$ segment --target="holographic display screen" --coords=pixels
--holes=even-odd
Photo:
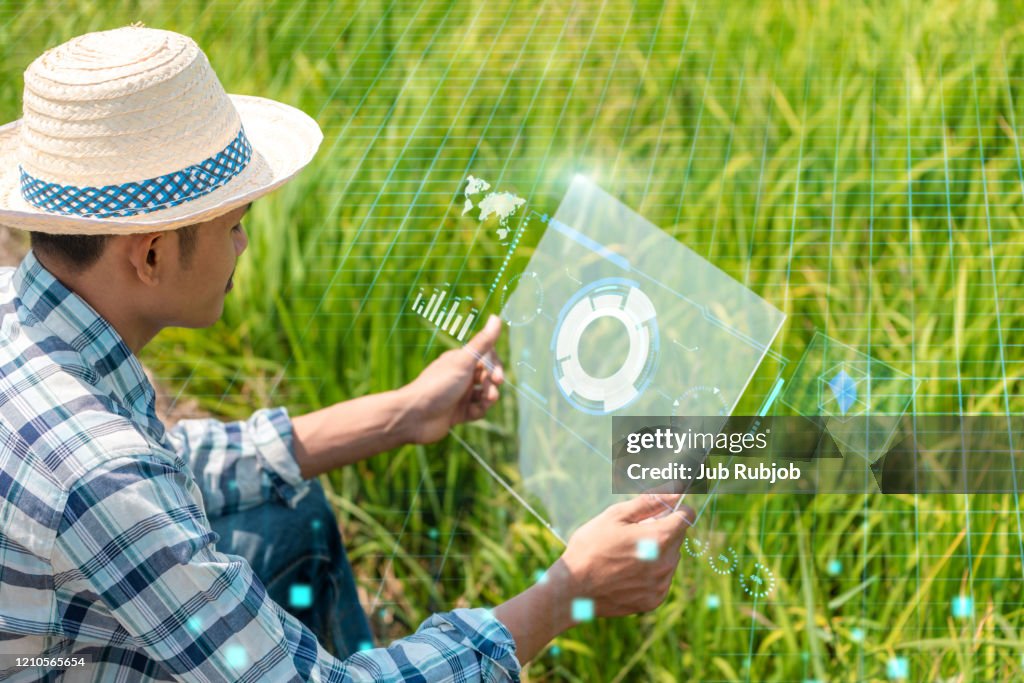
[[[718,416],[724,424],[786,318],[782,312],[582,176],[576,176],[501,313],[510,326],[510,367],[515,369],[518,400],[519,463],[523,486],[531,497],[542,503],[556,532],[563,536],[613,502],[610,457],[611,415]]]

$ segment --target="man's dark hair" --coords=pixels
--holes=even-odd
[[[94,264],[100,257],[108,241],[109,235],[54,234],[39,232],[30,232],[30,242],[33,250],[55,258],[67,265],[72,266],[79,272],[86,270]]]
[[[55,258],[79,272],[85,271],[98,261],[107,245],[110,235],[55,234],[38,232],[30,232],[31,249]],[[179,240],[182,263],[185,268],[189,268],[198,240],[198,225],[191,225],[176,230]]]

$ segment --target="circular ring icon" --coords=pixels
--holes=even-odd
[[[641,290],[636,282],[621,278],[607,278],[594,282],[578,291],[562,308],[552,339],[555,379],[564,397],[578,409],[591,414],[608,414],[629,405],[645,390],[653,376],[658,356],[659,340],[655,308],[649,297]],[[597,377],[586,370],[580,361],[584,331],[593,323],[603,318],[617,320],[628,333],[628,349],[617,370],[606,377]]]
[[[690,388],[675,400],[672,405],[673,416],[686,417],[700,417],[721,416],[728,415],[729,407],[719,388],[702,385],[698,385]]]
[[[712,553],[707,556],[707,561],[712,571],[721,575],[728,575],[734,572],[738,564],[738,556],[736,552],[731,546],[724,551],[716,554]]]
[[[758,562],[754,564],[753,570],[748,577],[740,573],[739,578],[743,591],[749,595],[758,598],[767,598],[774,590],[776,581],[773,572],[764,565]]]
[[[708,548],[708,543],[696,538],[692,539],[687,536],[684,540],[684,545],[687,553],[695,558],[700,558],[705,554]]]

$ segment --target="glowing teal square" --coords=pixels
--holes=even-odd
[[[289,594],[289,603],[292,608],[303,609],[311,607],[313,600],[313,596],[312,587],[307,584],[291,584]]]
[[[828,562],[826,569],[829,575],[835,576],[841,573],[842,569],[842,563],[837,559],[833,559]]]
[[[909,664],[907,659],[902,657],[896,657],[889,660],[887,664],[887,674],[890,679],[905,679],[909,677]]]
[[[659,555],[659,550],[657,541],[653,539],[640,539],[637,543],[637,558],[646,561],[654,561],[658,559]]]
[[[593,621],[595,614],[594,604],[593,600],[586,598],[575,598],[572,603],[572,617],[574,621],[578,622]]]
[[[952,601],[952,614],[955,618],[964,619],[972,617],[974,612],[973,603],[973,598],[969,596],[957,596]]]
[[[360,641],[358,648],[359,651],[365,651],[373,649],[373,643],[369,641]]]
[[[721,603],[719,596],[715,594],[709,594],[705,600],[706,607],[710,610],[715,610],[720,607]]]
[[[244,647],[240,645],[231,645],[226,648],[225,653],[227,663],[234,668],[240,668],[245,667],[248,662],[248,656]]]

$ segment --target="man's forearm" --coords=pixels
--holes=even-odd
[[[569,574],[563,563],[559,560],[548,570],[544,579],[518,595],[494,608],[493,614],[510,632],[516,644],[516,657],[524,667],[550,641],[574,625],[571,606],[573,591]]]
[[[336,468],[354,463],[376,454],[398,447],[410,441],[413,426],[408,403],[399,391],[387,391],[350,400],[292,419],[294,454],[303,477],[308,479]]]

